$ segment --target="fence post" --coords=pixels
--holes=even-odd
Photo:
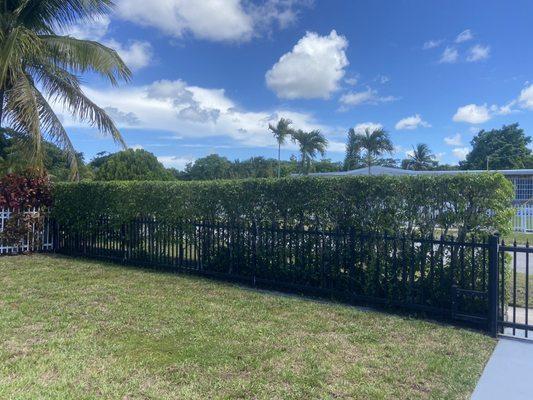
[[[499,285],[498,280],[498,264],[499,242],[499,236],[495,235],[491,235],[488,242],[489,248],[489,264],[488,291],[489,313],[488,317],[489,329],[490,334],[494,337],[496,337],[498,332],[498,297],[499,293],[498,289]]]
[[[122,261],[124,263],[126,263],[127,259],[128,259],[126,237],[126,226],[124,222],[121,225],[121,233]]]
[[[258,227],[256,221],[254,220],[252,224],[252,257],[253,279],[253,284],[255,287],[256,283],[256,279],[257,259],[257,245],[258,231]]]
[[[52,252],[55,253],[59,250],[59,230],[58,223],[56,219],[51,219],[53,220],[49,220],[49,226],[51,227],[52,233],[51,231],[52,241]]]

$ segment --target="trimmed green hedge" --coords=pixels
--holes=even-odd
[[[459,233],[508,232],[511,223],[513,191],[512,184],[500,174],[462,174],[453,176],[415,176],[399,177],[377,176],[354,177],[263,179],[192,182],[93,182],[56,184],[54,188],[54,214],[60,224],[81,226],[103,215],[110,216],[115,223],[125,222],[142,215],[151,215],[165,220],[184,219],[236,222],[282,223],[288,226],[354,227],[366,231],[432,233],[438,226],[445,234],[451,229],[457,229]]]

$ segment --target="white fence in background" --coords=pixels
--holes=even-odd
[[[533,204],[525,204],[521,205],[516,205],[515,208],[516,212],[513,218],[513,227],[514,231],[525,232],[533,232]]]
[[[15,254],[25,252],[29,252],[53,250],[53,233],[51,224],[47,216],[45,219],[42,229],[39,229],[32,223],[32,229],[30,233],[18,243],[9,243],[1,237],[1,233],[3,233],[6,222],[11,218],[13,211],[10,209],[0,208],[0,255],[7,254]],[[37,208],[25,210],[25,214],[32,214],[40,212]]]

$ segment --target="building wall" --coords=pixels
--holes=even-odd
[[[533,200],[533,176],[529,175],[516,175],[514,176],[506,176],[512,183],[515,189],[515,202],[519,203],[523,203],[529,200]]]

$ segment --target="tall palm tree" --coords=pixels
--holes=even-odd
[[[375,159],[385,153],[392,153],[394,147],[388,133],[381,128],[375,129],[371,131],[369,128],[366,128],[364,134],[359,134],[356,136],[355,145],[366,151],[364,159],[370,175],[371,171],[371,167]]]
[[[314,130],[309,132],[305,132],[301,130],[292,132],[292,140],[298,144],[301,155],[301,166],[303,174],[309,174],[312,159],[316,158],[318,152],[323,156],[326,150],[328,142],[322,133],[318,130]]]
[[[345,157],[343,165],[343,169],[347,171],[359,168],[361,164],[361,157],[358,138],[356,133],[354,129],[350,128],[348,132],[348,140],[347,138]]]
[[[402,168],[406,169],[417,170],[428,170],[434,167],[438,164],[436,160],[434,155],[427,144],[419,143],[413,149],[412,153],[408,155],[408,158],[402,161]]]
[[[77,160],[75,150],[60,120],[53,110],[50,101],[62,106],[77,118],[98,128],[101,132],[110,136],[125,147],[125,143],[110,117],[83,93],[78,75],[87,72],[95,72],[115,85],[121,80],[129,80],[131,72],[115,51],[97,42],[77,39],[55,33],[65,30],[71,24],[91,20],[109,12],[113,4],[111,0],[0,0],[0,128],[3,119],[10,129],[24,135],[32,164],[38,169],[43,170],[43,158],[42,143],[44,136],[50,139],[67,152],[73,176],[77,176]]]
[[[281,146],[286,142],[286,138],[291,135],[293,131],[290,127],[292,121],[288,119],[282,118],[278,122],[276,126],[269,124],[269,128],[276,140],[278,144],[278,170],[277,175],[280,179],[281,171]]]

